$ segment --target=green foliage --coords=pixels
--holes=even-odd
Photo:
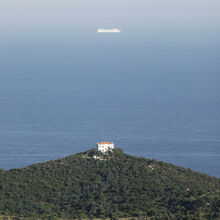
[[[68,218],[75,218],[79,219],[88,218],[107,218],[116,219],[122,217],[131,217],[143,219],[150,217],[153,219],[220,219],[220,179],[169,164],[148,159],[131,156],[123,153],[122,149],[116,149],[111,153],[104,155],[95,149],[92,149],[83,153],[79,153],[65,158],[33,165],[25,168],[17,169],[12,169],[8,171],[0,170],[0,215],[6,215],[45,219]],[[103,159],[96,159],[92,157],[96,155]]]

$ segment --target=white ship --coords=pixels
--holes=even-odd
[[[108,29],[100,28],[96,31],[99,33],[120,33],[121,31],[117,28]]]

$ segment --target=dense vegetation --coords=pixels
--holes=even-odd
[[[220,180],[206,175],[165,163],[138,157],[131,156],[123,153],[121,149],[115,149],[114,152],[107,156],[103,156],[103,160],[93,158],[93,155],[101,154],[94,149],[88,151],[69,156],[65,158],[29,166],[29,167],[17,169],[12,169],[8,171],[0,170],[0,215],[21,216],[31,218],[40,217],[41,219],[72,218],[92,218],[96,217],[101,218],[138,217],[152,217],[149,219],[220,219]]]

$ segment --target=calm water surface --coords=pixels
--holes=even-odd
[[[96,141],[112,141],[127,153],[168,162],[208,174],[220,177],[220,99],[219,55],[219,51],[211,41],[207,46],[203,41],[191,43],[187,41],[179,42],[174,39],[154,40],[145,36],[137,40],[132,34],[126,40],[123,32],[116,36],[100,36],[95,33],[90,36],[82,38],[71,33],[66,37],[46,43],[33,36],[30,42],[22,41],[15,45],[3,45],[0,55],[0,167],[4,169],[27,166],[31,164],[59,158],[95,147]]]

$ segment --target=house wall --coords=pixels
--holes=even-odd
[[[98,150],[102,152],[103,153],[108,152],[106,151],[114,149],[114,144],[113,143],[111,144],[97,144],[98,148]]]

